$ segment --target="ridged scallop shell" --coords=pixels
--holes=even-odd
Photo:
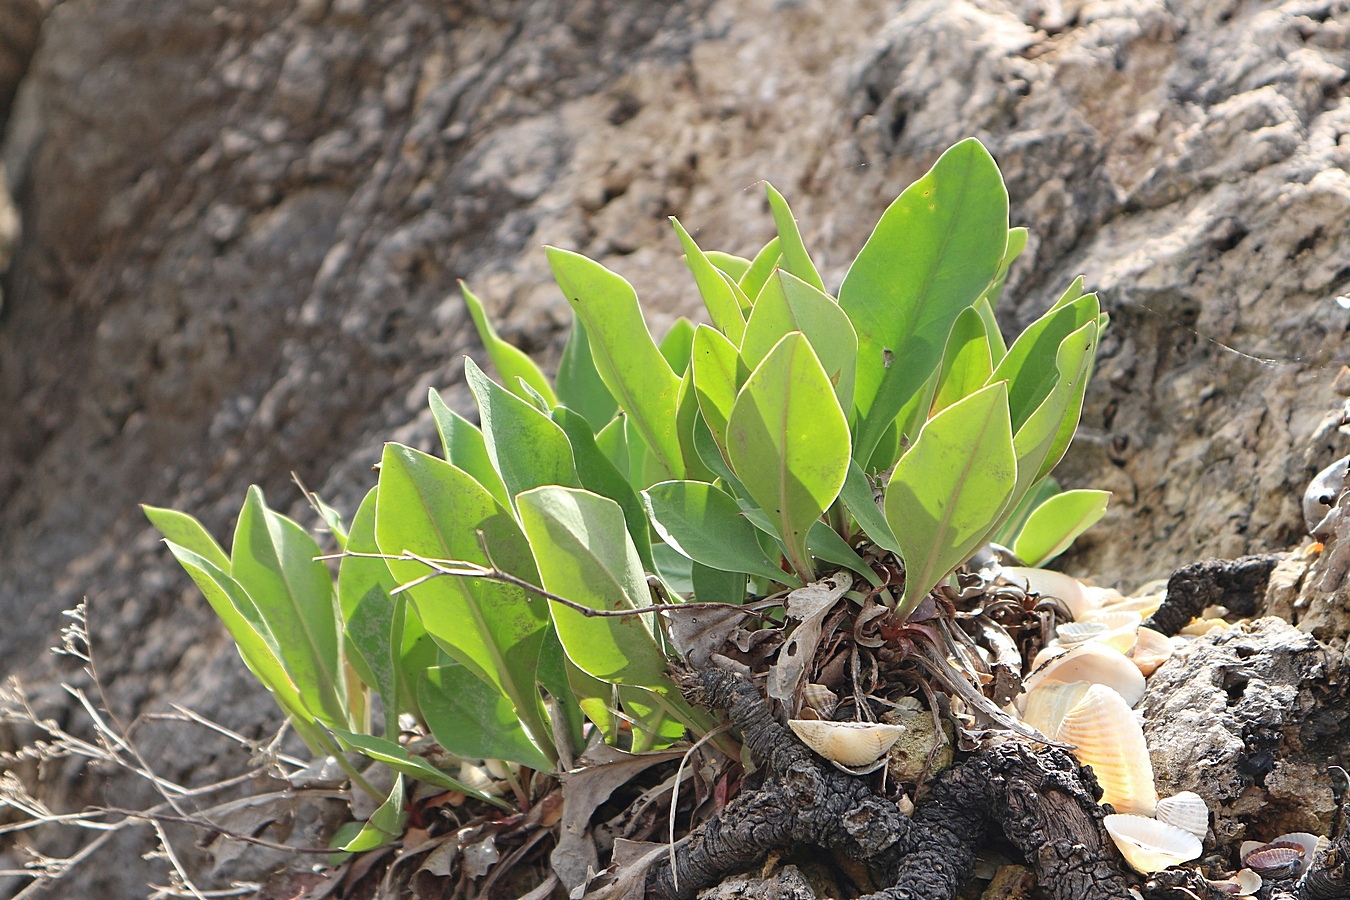
[[[1025,695],[1022,720],[1052,740],[1056,740],[1060,727],[1065,716],[1084,699],[1090,687],[1087,682],[1044,682]]]
[[[1119,813],[1149,816],[1154,814],[1157,803],[1153,772],[1141,725],[1121,696],[1109,687],[1092,684],[1083,698],[1063,719],[1056,739],[1075,746],[1073,753],[1081,763],[1091,766],[1103,791],[1102,801],[1111,804]]]
[[[1034,690],[1039,684],[1049,681],[1069,683],[1080,681],[1109,686],[1124,698],[1128,706],[1132,707],[1142,699],[1145,688],[1144,677],[1134,663],[1122,653],[1096,641],[1089,641],[1067,649],[1049,646],[1040,652],[1033,661],[1032,671],[1024,683],[1028,691]]]
[[[1150,628],[1142,627],[1138,629],[1135,645],[1128,655],[1139,669],[1143,675],[1148,676],[1169,659],[1174,649],[1170,638]]]
[[[1026,579],[1032,592],[1058,598],[1069,608],[1075,620],[1080,619],[1087,613],[1100,605],[1096,598],[1089,599],[1082,584],[1075,579],[1063,573],[1045,569],[1025,567],[1005,567],[1000,571]]]
[[[1123,597],[1105,602],[1100,608],[1104,610],[1115,611],[1132,611],[1138,613],[1142,618],[1146,619],[1159,609],[1165,597],[1165,593],[1158,593],[1135,597]]]
[[[1196,858],[1202,853],[1202,842],[1190,833],[1154,819],[1135,815],[1118,814],[1105,816],[1104,824],[1126,861],[1135,869],[1144,874],[1150,874]]]
[[[802,690],[803,707],[814,710],[821,718],[827,718],[833,714],[839,703],[839,697],[825,685],[813,682],[805,684]]]
[[[875,762],[892,747],[905,729],[899,725],[880,723],[850,722],[837,722],[817,720],[791,719],[787,724],[807,746],[827,759],[845,766],[860,767]]]
[[[1209,810],[1203,798],[1191,791],[1183,791],[1172,796],[1158,800],[1154,815],[1157,820],[1183,829],[1203,840],[1208,830],[1209,818]]]

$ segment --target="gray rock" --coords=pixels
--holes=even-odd
[[[1313,638],[1278,618],[1266,617],[1243,626],[1213,631],[1202,637],[1192,638],[1149,678],[1146,694],[1140,706],[1160,797],[1190,789],[1205,799],[1211,810],[1213,836],[1221,848],[1231,849],[1243,839],[1271,840],[1287,832],[1327,833],[1335,807],[1326,766],[1339,760],[1350,715],[1342,699],[1341,658]]]

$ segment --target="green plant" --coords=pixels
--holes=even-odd
[[[898,623],[975,551],[997,536],[1036,565],[1059,552],[1103,513],[1107,495],[1096,491],[1057,492],[1048,476],[1074,436],[1105,315],[1080,278],[1011,344],[1005,345],[993,315],[1009,266],[1027,242],[1025,229],[1008,227],[1008,200],[1000,173],[985,148],[972,138],[956,145],[890,206],[843,280],[838,299],[828,295],[782,195],[767,189],[778,236],[752,259],[702,251],[678,221],[673,223],[712,324],[678,323],[658,345],[646,327],[634,289],[620,276],[576,253],[549,247],[547,259],[576,317],[555,381],[496,334],[475,295],[463,293],[500,385],[467,360],[464,374],[478,404],[479,428],[430,395],[444,458],[392,443],[385,446],[377,480],[345,531],[338,515],[316,501],[342,552],[335,584],[315,540],[250,489],[228,556],[199,523],[182,513],[148,507],[146,513],[229,628],[244,659],[316,752],[359,751],[408,775],[499,802],[435,769],[397,743],[399,715],[413,716],[449,752],[468,759],[495,758],[546,771],[581,745],[587,721],[614,742],[626,730],[635,750],[655,748],[716,724],[681,696],[667,671],[672,649],[664,622],[691,601],[734,604],[804,586],[843,566],[862,577]],[[386,836],[401,828],[402,806],[393,796],[367,826]],[[381,736],[373,734],[370,692],[380,695],[386,722]]]

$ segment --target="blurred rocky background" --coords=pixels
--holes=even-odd
[[[423,408],[430,385],[468,412],[460,356],[478,350],[455,280],[469,280],[510,340],[555,360],[569,317],[540,251],[545,242],[584,252],[624,274],[668,322],[699,303],[666,217],[677,214],[705,247],[751,254],[772,232],[759,180],[771,180],[791,201],[827,282],[834,287],[886,204],[956,139],[978,135],[1005,170],[1015,222],[1033,230],[999,313],[1009,332],[1036,316],[1080,273],[1112,315],[1077,443],[1058,473],[1067,485],[1111,488],[1112,510],[1063,564],[1072,572],[1129,589],[1199,558],[1288,549],[1303,536],[1299,499],[1312,473],[1346,451],[1331,385],[1345,357],[1350,285],[1350,5],[1340,0],[830,0],[454,0],[0,0],[0,123],[9,196],[0,212],[0,668],[46,686],[64,674],[48,654],[65,610],[85,596],[110,698],[125,717],[174,699],[254,737],[276,723],[271,703],[246,675],[206,604],[157,542],[137,503],[189,509],[224,539],[250,482],[309,523],[290,472],[349,514],[371,482],[383,439],[429,446],[436,433]],[[74,896],[137,897],[159,869],[130,849],[115,866],[95,866]],[[227,763],[178,736],[145,747],[176,777]],[[113,791],[51,775],[53,791],[77,798]]]

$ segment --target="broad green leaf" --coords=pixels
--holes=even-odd
[[[692,560],[720,571],[742,572],[780,581],[790,577],[761,552],[755,533],[755,528],[741,513],[741,508],[733,497],[710,484],[691,481],[669,481],[654,485],[643,492],[643,498],[654,526],[664,541]]]
[[[703,463],[697,451],[694,439],[694,433],[698,422],[702,419],[696,390],[694,386],[692,366],[688,366],[683,376],[677,408],[677,424],[684,461],[686,477],[691,480],[703,480],[710,481],[716,476]]]
[[[448,790],[457,791],[491,804],[502,809],[509,809],[510,805],[500,798],[483,793],[446,774],[422,758],[414,755],[398,743],[370,735],[332,728],[331,732],[343,744],[358,751],[367,757],[418,781]]]
[[[1005,379],[1008,383],[1009,403],[1014,430],[1020,429],[1033,412],[1044,400],[1059,379],[1057,357],[1058,349],[1065,338],[1088,323],[1095,323],[1100,311],[1096,294],[1087,294],[1063,306],[1058,306],[1028,326],[1015,341],[990,377],[991,382]]]
[[[691,569],[691,577],[694,600],[705,602],[709,601],[739,604],[744,602],[746,594],[746,572],[727,572],[694,562]]]
[[[684,316],[675,320],[659,345],[660,352],[677,375],[686,371],[688,367],[694,330],[694,324]]]
[[[1056,310],[1077,300],[1086,294],[1085,285],[1085,277],[1080,275],[1071,284],[1061,295],[1052,306],[1050,311]]]
[[[653,554],[656,565],[655,573],[670,590],[682,595],[692,593],[694,589],[692,578],[693,561],[667,543],[658,543],[653,546]]]
[[[237,524],[233,542],[230,574],[250,596],[276,642],[280,657],[312,711],[326,714],[324,721],[342,723],[346,721],[345,685],[339,638],[339,615],[331,576],[324,562],[315,559],[322,551],[302,526],[267,507],[260,488],[251,486]]]
[[[614,744],[618,739],[620,718],[614,713],[617,705],[617,693],[616,686],[591,676],[564,657],[568,682],[571,690],[584,714],[602,733],[607,743]]]
[[[623,511],[626,527],[644,566],[650,570],[653,566],[651,551],[651,541],[645,509],[641,500],[626,478],[599,449],[585,419],[571,410],[561,406],[554,409],[552,418],[563,430],[571,442],[582,487],[615,501]]]
[[[1007,346],[999,327],[994,311],[987,298],[981,298],[974,307],[981,317],[985,325],[987,338],[990,346],[992,365],[997,366],[1007,352]]]
[[[691,353],[691,367],[694,377],[694,387],[700,410],[718,446],[724,448],[726,424],[741,383],[739,354],[736,345],[715,329],[701,324],[695,331]]]
[[[166,539],[165,544],[199,588],[234,640],[245,663],[285,712],[297,721],[313,723],[316,719],[280,658],[277,646],[251,599],[235,579],[209,559],[188,548]]]
[[[829,379],[805,336],[797,331],[783,337],[751,375],[737,397],[728,422],[727,448],[732,468],[754,502],[770,517],[783,540],[794,568],[805,582],[815,577],[805,542],[812,523],[833,503],[843,485],[849,460],[849,429]]]
[[[677,219],[671,216],[671,222],[675,229],[686,255],[685,260],[693,276],[713,324],[733,342],[739,343],[745,326],[745,320],[735,293],[714,264],[703,252]],[[745,261],[745,268],[749,268],[749,261]]]
[[[784,197],[770,184],[766,183],[766,191],[772,215],[780,238],[782,254],[782,267],[795,276],[820,291],[825,292],[825,286],[803,243],[796,221]]]
[[[672,714],[668,707],[660,702],[661,698],[652,692],[639,687],[618,685],[618,694],[624,712],[631,720],[633,731],[633,753],[642,753],[664,749],[685,736],[686,726]]]
[[[695,425],[694,436],[695,447],[702,462],[723,482],[739,495],[745,496],[744,487],[731,470],[724,456],[724,451],[719,448],[706,422],[701,417]]]
[[[1095,490],[1070,490],[1050,498],[1033,511],[1016,539],[1013,548],[1014,553],[1031,567],[1040,567],[1069,547],[1077,537],[1098,521],[1105,513],[1111,492]]]
[[[744,295],[753,300],[759,293],[772,272],[779,267],[782,259],[781,240],[776,235],[757,253],[748,269],[738,278],[738,283]]]
[[[516,378],[516,385],[512,386],[521,392],[515,395],[527,402],[531,406],[544,415],[548,415],[553,408],[546,399],[522,379]]]
[[[578,485],[571,445],[564,433],[549,417],[521,398],[509,392],[487,378],[471,359],[465,357],[465,377],[478,402],[486,449],[505,486],[508,496],[513,497],[522,491],[544,484]]]
[[[572,327],[559,364],[556,382],[556,393],[561,404],[583,415],[590,424],[593,433],[597,433],[613,419],[618,406],[596,369],[583,320],[574,315]]]
[[[527,354],[500,338],[491,323],[480,300],[471,291],[462,280],[460,286],[466,304],[484,347],[508,390],[515,391],[519,388],[515,380],[518,376],[547,400],[550,407],[558,402],[545,376]]]
[[[338,849],[348,852],[362,852],[375,849],[391,842],[401,837],[407,820],[407,813],[404,807],[404,776],[400,773],[396,778],[388,797],[362,826],[356,836],[346,841]]]
[[[636,292],[627,281],[586,257],[550,246],[546,250],[555,278],[576,314],[585,324],[596,368],[609,391],[623,409],[669,477],[679,477],[684,473],[675,422],[675,412],[680,380],[654,344],[639,307]]]
[[[991,316],[1000,301],[1010,268],[1025,249],[1030,235],[1025,227],[1017,226],[1008,230],[1006,247],[994,280],[980,299],[988,306]]]
[[[878,471],[889,471],[894,462],[906,451],[929,418],[940,375],[940,368],[934,368],[928,378],[902,407],[893,424],[893,430],[888,428],[869,461],[869,468]],[[892,447],[891,453],[879,455],[881,450],[888,446]]]
[[[444,401],[439,392],[432,387],[429,391],[429,404],[442,445],[444,458],[449,462],[470,475],[504,506],[510,507],[509,495],[488,451],[484,436],[479,428],[452,410]]]
[[[548,706],[549,716],[554,725],[555,744],[560,731],[566,736],[574,756],[581,753],[586,744],[585,725],[585,716],[570,682],[569,671],[570,664],[551,621],[540,652],[538,668],[538,681],[549,694]]]
[[[513,518],[474,479],[452,465],[408,447],[387,443],[382,459],[376,513],[376,539],[382,552],[394,557],[408,551],[427,558],[489,564],[477,532],[492,552],[492,564],[532,584],[540,583],[528,543]],[[496,685],[516,706],[520,718],[536,743],[550,755],[551,739],[535,684],[538,658],[549,620],[545,601],[523,588],[479,578],[441,576],[424,580],[407,591],[425,628],[447,653],[479,677]],[[415,561],[388,560],[390,572],[403,585],[429,574],[427,567]]]
[[[630,478],[630,453],[627,441],[626,417],[618,414],[607,425],[594,435],[597,448],[625,478]]]
[[[847,476],[840,496],[844,504],[863,531],[874,544],[899,555],[901,550],[880,508],[877,504],[871,484],[863,471],[855,461],[850,461]]]
[[[397,682],[400,640],[395,641],[394,626],[396,606],[407,601],[391,595],[397,584],[382,559],[348,555],[341,560],[337,584],[337,596],[345,625],[344,636],[347,659],[363,682],[377,690],[382,697],[387,718],[396,718],[398,713],[410,710],[400,697]],[[353,520],[348,545],[352,553],[379,553],[374,532],[377,493],[373,488],[363,500]]]
[[[941,579],[982,545],[995,525],[1016,484],[1017,472],[1005,383],[998,382],[952,405],[927,422],[913,446],[899,459],[885,492],[885,517],[900,545],[906,568],[906,584],[898,612],[904,618]]]
[[[970,306],[959,315],[948,338],[942,360],[940,373],[930,415],[939,411],[981,388],[988,382],[993,369],[990,346],[985,324],[977,309]]]
[[[419,687],[419,704],[428,727],[439,744],[450,753],[468,759],[504,759],[546,772],[553,768],[552,762],[536,747],[522,727],[511,701],[494,686],[478,678],[463,666],[454,664],[429,668],[424,672]]]
[[[199,555],[221,570],[228,572],[230,568],[229,558],[216,540],[195,517],[175,510],[142,504],[141,508],[151,523],[166,540]]]
[[[936,368],[952,325],[962,310],[974,304],[995,277],[1007,243],[1008,199],[998,168],[983,146],[972,137],[947,150],[928,173],[904,191],[885,213],[846,275],[838,299],[852,321],[860,341],[855,401],[859,416],[854,438],[856,457],[866,460],[900,409]]]
[[[846,541],[823,521],[817,521],[811,528],[808,535],[808,547],[811,554],[818,559],[844,567],[863,576],[875,587],[882,587],[881,580],[872,569],[849,545]]]
[[[720,271],[728,275],[734,280],[741,278],[749,268],[752,261],[743,257],[721,251],[705,251],[706,258]]]
[[[1030,483],[1048,474],[1058,462],[1067,447],[1078,422],[1098,338],[1097,324],[1094,319],[1065,337],[1055,352],[1056,379],[1044,399],[1016,430],[1015,444],[1019,468],[1019,494],[1029,488]]]
[[[740,350],[744,366],[754,369],[783,336],[793,331],[804,333],[821,362],[843,410],[851,412],[857,360],[857,339],[848,317],[832,298],[791,274],[780,269],[772,274],[761,291],[746,327]]]
[[[1034,483],[1030,490],[1019,498],[1015,498],[1015,504],[1010,512],[1005,511],[1006,519],[991,537],[991,541],[1010,549],[1032,511],[1046,500],[1060,492],[1060,484],[1052,477],[1046,477]],[[1014,435],[1014,447],[1018,440]]]
[[[624,526],[622,511],[614,501],[589,492],[547,485],[518,495],[516,502],[546,590],[592,609],[616,610],[650,606],[649,593],[639,558]],[[591,617],[550,599],[557,634],[570,659],[590,676],[614,683],[642,686],[663,692],[676,692],[666,673],[667,658],[654,637],[653,613],[621,617]]]

